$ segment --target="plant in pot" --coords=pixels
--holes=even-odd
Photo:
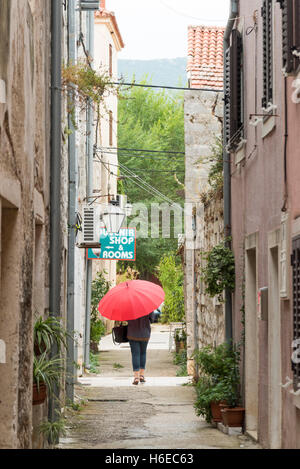
[[[179,353],[180,350],[185,350],[186,348],[186,344],[187,338],[186,333],[184,329],[176,329],[174,337],[176,350],[176,353]]]
[[[45,319],[40,316],[36,321],[34,325],[34,352],[36,357],[46,352],[49,352],[53,344],[57,345],[58,350],[60,350],[62,346],[67,348],[67,339],[69,338],[74,339],[74,335],[66,331],[64,327],[61,324],[58,318],[51,316]]]
[[[54,385],[58,385],[61,374],[64,370],[64,363],[62,359],[58,357],[55,357],[49,360],[45,351],[44,353],[38,356],[39,357],[34,356],[33,367],[33,399],[32,401],[33,405],[38,405],[43,403],[46,399],[47,395],[47,390],[49,393],[53,392]]]
[[[240,406],[239,380],[237,380],[234,374],[226,378],[224,382],[228,389],[227,402],[227,406],[221,406],[221,411],[222,421],[225,426],[232,427],[242,427],[243,425],[245,410],[244,408]]]
[[[204,417],[207,422],[210,423],[212,419],[212,411],[211,407],[212,397],[212,383],[210,378],[206,376],[201,376],[198,381],[196,387],[196,393],[197,397],[196,401],[194,405],[196,413],[199,416]]]
[[[206,385],[204,394],[204,398],[210,406],[210,412],[206,414],[217,422],[221,421],[223,415],[221,411],[221,407],[235,407],[239,400],[240,375],[239,373],[240,351],[239,345],[228,344],[224,343],[216,347],[209,346],[201,349],[195,355],[195,360],[198,364],[202,375],[206,377]],[[202,386],[200,383],[200,391]]]

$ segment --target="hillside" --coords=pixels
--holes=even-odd
[[[139,82],[147,76],[149,81],[154,85],[171,86],[186,86],[187,82],[186,71],[186,65],[187,59],[183,57],[184,58],[147,60],[118,60],[118,75],[121,76],[127,80],[131,81],[134,76],[136,81]]]

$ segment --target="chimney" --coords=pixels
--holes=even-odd
[[[100,0],[100,7],[101,9],[105,9],[106,7],[105,2],[106,4],[106,0]]]

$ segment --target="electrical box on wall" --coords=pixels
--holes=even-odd
[[[259,289],[258,294],[258,319],[262,320],[263,321],[267,321],[268,319],[268,287],[264,287]]]

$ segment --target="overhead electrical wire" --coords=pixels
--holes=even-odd
[[[184,91],[205,91],[220,92],[224,92],[224,90],[223,89],[217,90],[218,89],[201,88],[179,87],[159,85],[147,85],[143,84],[131,83],[123,82],[121,77],[118,82],[111,82],[107,84],[111,85],[135,87],[139,87],[159,89],[181,90]],[[83,50],[87,60],[88,65],[92,70],[92,66],[90,58],[84,41],[84,37],[82,33],[83,32],[81,32],[79,40],[83,48]]]
[[[225,91],[222,89],[204,88],[200,88],[180,87],[169,86],[159,85],[147,85],[143,84],[131,83],[121,81],[117,82],[112,82],[108,84],[120,86],[139,87],[149,88],[160,89],[181,90],[182,91],[196,91],[219,92],[221,93]]]
[[[177,206],[182,210],[181,206],[149,184],[124,165],[123,166],[120,162],[119,167],[126,173],[128,173],[124,176],[129,175],[132,182],[140,188],[148,193],[153,196],[153,195],[168,203],[173,206]],[[118,178],[118,175],[114,174],[107,166],[105,162],[101,161],[103,160],[97,156],[98,159],[106,169],[108,171],[113,175]],[[111,163],[106,163],[109,164]],[[118,165],[113,165],[116,166]]]
[[[127,172],[133,176],[136,176],[136,180],[137,179],[146,187],[147,187],[155,193],[160,197],[164,198],[166,201],[172,205],[177,205],[181,208],[180,206],[171,199],[163,194],[155,188],[147,183],[146,181],[142,180],[139,176],[134,174],[130,169],[120,163],[120,167]]]
[[[134,149],[118,147],[97,147],[97,150],[108,149],[120,151],[140,152],[149,153],[155,153],[172,154],[176,154],[185,155],[185,152],[175,151],[158,150],[142,149]]]
[[[177,169],[171,170],[154,170],[146,168],[147,169],[142,169],[138,168],[140,169],[134,169],[134,171],[149,173],[185,173],[185,171],[183,170],[175,170]],[[120,166],[119,164],[115,164],[108,162],[106,163],[110,165],[111,166],[120,168]],[[96,162],[102,162],[96,160]]]
[[[149,159],[157,161],[175,161],[179,156],[174,155],[172,156],[155,156],[148,154],[150,155],[134,155],[127,153],[122,153],[124,154],[120,154],[119,157],[133,158],[144,159]],[[111,152],[103,151],[101,153],[105,155],[111,155],[116,156],[119,154],[115,152]]]

